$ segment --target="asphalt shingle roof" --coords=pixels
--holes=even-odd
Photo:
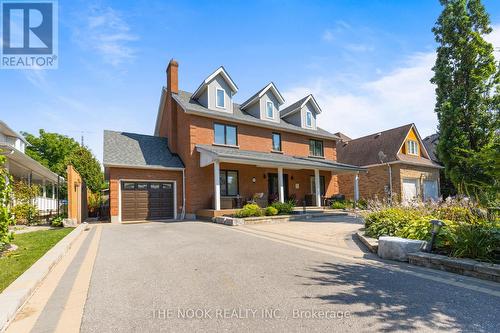
[[[309,95],[293,103],[284,109],[280,111],[280,115],[283,116],[287,115],[291,112],[298,108],[309,96]]]
[[[306,129],[289,123],[282,119],[281,118],[279,123],[262,120],[255,117],[240,109],[240,105],[236,103],[233,103],[233,114],[208,109],[195,100],[191,98],[192,93],[181,91],[177,94],[172,94],[172,96],[177,103],[184,109],[201,115],[221,118],[225,118],[229,121],[243,122],[258,126],[275,128],[278,130],[285,130],[297,132],[309,135],[312,137],[320,137],[335,140],[339,139],[336,135],[318,127],[316,130]]]
[[[104,130],[104,148],[103,165],[116,165],[146,167],[152,167],[183,168],[184,166],[180,158],[176,155],[171,153],[167,146],[168,142],[166,138],[154,136],[123,132]]]
[[[377,133],[372,134],[345,142],[337,142],[337,158],[338,162],[361,166],[380,164],[381,162],[378,155],[381,150],[386,156],[384,163],[399,161],[412,164],[420,164],[425,166],[440,167],[430,160],[425,158],[399,154],[399,150],[405,139],[413,124],[408,124],[402,126]]]
[[[292,164],[312,168],[333,169],[349,171],[355,171],[357,170],[362,171],[365,169],[354,166],[327,160],[303,157],[294,156],[282,154],[252,151],[235,148],[211,145],[198,144],[196,147],[210,152],[220,157],[248,160],[257,160],[265,162],[270,162],[278,164]]]

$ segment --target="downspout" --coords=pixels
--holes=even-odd
[[[185,169],[183,169],[182,172],[182,180],[183,184],[182,197],[182,207],[181,216],[181,220],[184,220],[185,218],[186,207],[185,209],[186,202],[185,187],[186,189],[185,182]]]
[[[392,176],[392,169],[390,164],[388,162],[387,164],[389,172],[389,196],[390,194],[389,201],[392,206],[393,191]]]

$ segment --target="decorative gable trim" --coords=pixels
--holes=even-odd
[[[410,128],[404,137],[404,138],[396,154],[399,155],[399,153],[402,149],[406,142],[409,134],[413,129],[417,137],[419,146],[419,149],[425,153],[425,158],[430,160],[430,156],[416,127],[414,123],[413,122]]]
[[[196,99],[197,98],[201,95],[207,86],[213,79],[219,75],[223,78],[228,85],[232,91],[233,96],[238,90],[237,86],[231,78],[223,66],[221,66],[214,72],[205,79],[202,83],[196,90],[192,96],[192,98]]]
[[[269,84],[262,89],[257,93],[251,97],[240,106],[241,109],[244,109],[252,105],[256,102],[270,90],[276,98],[280,104],[280,105],[285,103],[285,101],[281,94],[272,81]]]

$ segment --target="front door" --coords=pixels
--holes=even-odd
[[[278,174],[276,173],[269,173],[268,176],[268,199],[269,203],[280,200],[279,199],[278,176]],[[284,196],[285,201],[287,201],[289,197],[288,194],[288,176],[287,174],[283,174]]]

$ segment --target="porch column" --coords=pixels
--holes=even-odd
[[[55,199],[55,185],[56,184],[52,183],[52,199]]]
[[[42,195],[45,199],[46,197],[46,184],[44,179],[42,182]]]
[[[220,162],[218,161],[214,161],[214,203],[215,207],[214,208],[215,210],[219,210],[221,209],[220,204]]]
[[[284,194],[283,175],[283,169],[284,168],[280,167],[278,169],[278,182],[279,202],[284,203]]]
[[[354,198],[355,206],[356,206],[359,199],[359,172],[357,172],[355,176],[354,183]]]
[[[321,200],[320,181],[320,176],[319,169],[315,169],[314,171],[315,177],[315,187],[316,205],[317,207],[321,207]]]

